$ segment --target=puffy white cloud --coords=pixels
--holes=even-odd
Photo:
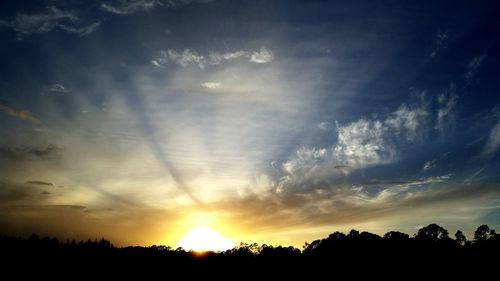
[[[393,162],[396,156],[396,152],[393,146],[387,140],[387,128],[381,121],[370,121],[362,119],[343,127],[338,127],[338,142],[334,149],[336,158],[339,163],[357,168],[361,168],[379,164],[385,164]]]
[[[394,140],[405,136],[402,140],[413,141],[428,116],[428,112],[424,103],[418,106],[401,105],[398,110],[394,111],[384,120],[372,120],[362,119],[343,126],[337,124],[337,143],[330,147],[323,148],[311,147],[302,147],[290,158],[281,165],[284,176],[279,180],[278,191],[291,190],[301,190],[305,188],[316,189],[332,188],[341,183],[343,178],[353,170],[365,168],[373,166],[394,163],[398,158],[397,146]]]
[[[250,62],[262,64],[264,63],[268,63],[274,60],[274,56],[273,52],[269,50],[264,47],[260,47],[262,48],[258,51],[253,52],[250,58]]]

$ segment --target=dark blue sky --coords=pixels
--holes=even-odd
[[[382,234],[395,228],[413,234],[421,225],[437,222],[454,232],[457,228],[469,233],[482,222],[498,228],[500,211],[499,161],[500,149],[500,4],[496,1],[287,1],[171,0],[105,0],[95,1],[1,1],[0,12],[0,230],[17,235],[38,232],[67,237],[81,237],[103,235],[123,244],[174,243],[190,228],[209,225],[233,241],[250,240],[297,245],[335,230],[358,228]]]

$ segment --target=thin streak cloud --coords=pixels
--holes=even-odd
[[[11,116],[22,120],[29,121],[35,123],[40,123],[40,120],[33,115],[34,114],[29,111],[24,109],[21,109],[11,106],[4,102],[0,101],[0,111],[1,111]]]

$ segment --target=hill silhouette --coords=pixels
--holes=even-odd
[[[116,247],[106,239],[81,241],[60,241],[56,238],[40,237],[34,234],[27,239],[0,235],[0,256],[4,274],[9,271],[19,278],[32,276],[70,279],[83,277],[96,278],[105,277],[114,278],[146,278],[161,277],[168,280],[177,275],[184,278],[201,277],[212,277],[237,279],[255,277],[273,277],[277,278],[294,277],[317,277],[328,276],[333,277],[344,276],[359,277],[412,278],[461,277],[472,274],[475,279],[484,276],[496,276],[500,250],[500,236],[486,225],[479,226],[475,232],[473,240],[467,240],[462,231],[456,231],[454,239],[450,238],[447,230],[435,223],[422,228],[413,236],[396,231],[391,231],[382,236],[370,233],[352,230],[347,234],[335,232],[324,238],[305,244],[302,250],[293,247],[276,246],[242,243],[236,247],[227,251],[198,253],[163,246],[139,247]]]

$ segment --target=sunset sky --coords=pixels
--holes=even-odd
[[[0,2],[0,234],[27,236],[32,233],[75,239],[105,237],[118,246],[163,244],[174,246],[192,229],[208,227],[234,243],[242,241],[297,246],[332,233],[354,228],[380,234],[396,229],[411,234],[424,225],[437,222],[453,233],[460,228],[470,239],[474,229],[482,223],[500,229],[500,3],[496,1],[359,1],[189,0],[13,1]]]

